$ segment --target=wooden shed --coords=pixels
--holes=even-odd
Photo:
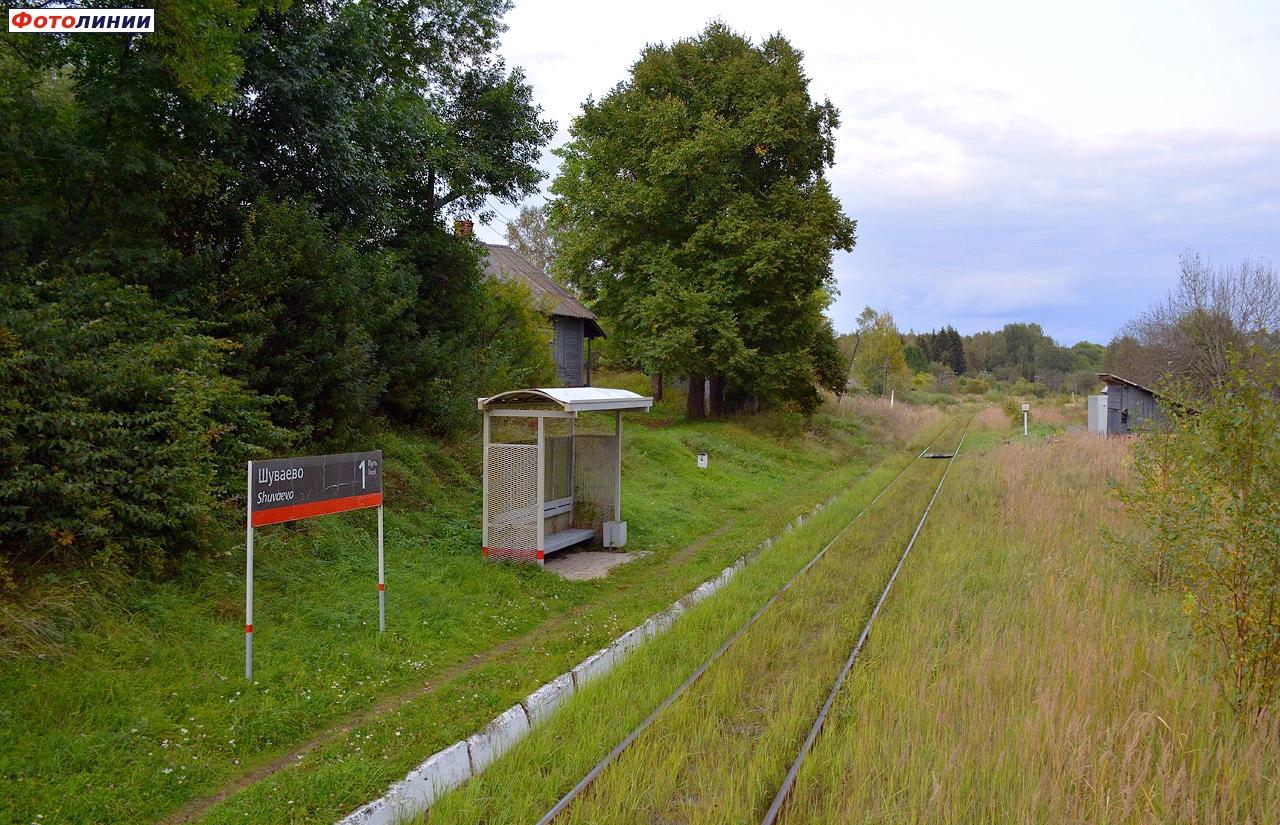
[[[1162,399],[1159,393],[1135,382],[1107,373],[1099,373],[1098,377],[1104,384],[1101,394],[1090,396],[1088,400],[1088,427],[1091,432],[1103,435],[1127,435],[1138,429],[1144,422],[1157,422],[1163,417],[1160,408]]]
[[[649,411],[653,400],[624,389],[589,388],[534,388],[510,391],[477,401],[483,415],[482,554],[489,558],[535,562],[541,567],[546,554],[599,538],[605,547],[620,547],[626,544],[626,523],[621,518],[621,454],[622,412],[630,410]]]
[[[486,272],[490,277],[521,281],[529,287],[536,300],[548,302],[553,329],[551,347],[559,382],[566,387],[590,386],[590,341],[604,336],[596,315],[584,306],[577,298],[547,275],[516,250],[502,244],[487,244]]]

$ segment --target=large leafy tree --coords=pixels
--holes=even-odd
[[[557,253],[556,240],[547,223],[547,212],[545,207],[525,206],[520,209],[514,221],[506,225],[505,238],[509,246],[519,252],[542,271],[549,271]]]
[[[555,265],[619,330],[634,358],[651,371],[689,375],[696,385],[710,376],[713,412],[724,396],[792,402],[809,409],[814,403],[814,340],[824,332],[822,313],[832,294],[831,252],[854,245],[854,223],[844,215],[823,174],[834,161],[835,106],[810,99],[801,53],[779,34],[757,45],[715,22],[694,38],[646,48],[627,79],[599,101],[588,100],[572,127],[572,140],[559,151],[564,163],[553,188],[552,221],[561,248]],[[701,393],[690,392],[690,414],[700,415]]]
[[[400,0],[370,4],[342,0],[295,0],[286,10],[262,15],[247,39],[245,67],[231,113],[230,163],[239,171],[243,196],[256,197],[264,192],[311,200],[342,229],[355,229],[374,241],[420,230],[450,210],[463,214],[481,212],[487,197],[516,202],[536,189],[543,175],[535,165],[554,125],[542,120],[520,69],[508,70],[495,52],[509,0]]]

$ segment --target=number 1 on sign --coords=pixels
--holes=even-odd
[[[362,489],[366,489],[367,486],[366,481],[366,461],[362,460],[358,465],[360,469],[361,473],[361,481]]]

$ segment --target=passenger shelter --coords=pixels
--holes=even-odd
[[[626,523],[622,521],[620,504],[622,412],[630,410],[649,411],[653,399],[622,389],[581,387],[520,389],[477,400],[483,416],[482,553],[488,558],[535,562],[541,567],[547,554],[599,538],[605,547],[623,547],[626,542]]]

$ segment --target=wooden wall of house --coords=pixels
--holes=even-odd
[[[554,325],[553,356],[560,385],[574,387],[584,385],[584,339],[585,329],[583,319],[557,315],[552,317]]]
[[[1107,433],[1112,434],[1128,434],[1135,431],[1145,422],[1154,420],[1159,417],[1158,403],[1153,394],[1139,388],[1117,383],[1107,385]]]

